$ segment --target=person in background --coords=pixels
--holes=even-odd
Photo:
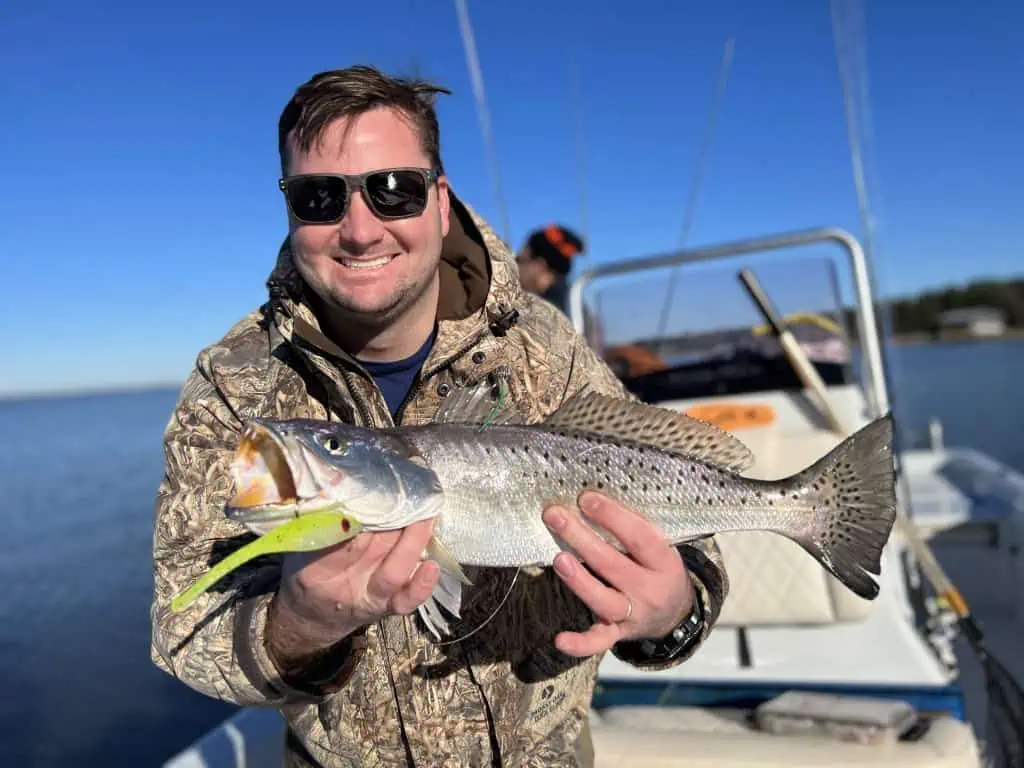
[[[531,233],[517,255],[517,262],[522,285],[526,290],[536,294],[555,305],[565,314],[569,315],[567,277],[571,269],[574,258],[585,250],[584,242],[575,232],[563,226],[552,224]]]

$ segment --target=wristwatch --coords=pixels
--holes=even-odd
[[[689,615],[668,634],[660,638],[647,638],[623,641],[616,644],[616,655],[625,661],[664,663],[669,662],[685,654],[699,640],[705,624],[705,611],[700,591],[694,588],[693,606]]]

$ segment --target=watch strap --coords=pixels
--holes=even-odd
[[[615,646],[617,656],[626,662],[646,663],[661,663],[670,662],[687,653],[700,638],[703,632],[706,614],[700,591],[694,588],[693,607],[689,614],[668,634],[659,638],[644,638],[622,641]]]

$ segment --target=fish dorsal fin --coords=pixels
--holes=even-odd
[[[499,369],[490,376],[463,386],[454,386],[444,399],[433,419],[433,423],[467,423],[491,426],[501,424],[523,423],[523,417],[517,410],[508,394],[508,386]]]
[[[669,409],[584,390],[570,398],[543,423],[545,427],[594,433],[608,437],[642,443],[691,459],[706,461],[737,472],[747,469],[753,464],[754,458],[749,448],[733,435],[712,424]]]

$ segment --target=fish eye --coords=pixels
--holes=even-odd
[[[332,435],[323,437],[322,442],[323,447],[330,453],[342,453],[344,447],[341,441],[336,437]]]

